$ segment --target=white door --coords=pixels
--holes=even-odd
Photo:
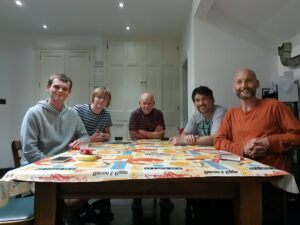
[[[110,109],[113,125],[111,128],[112,137],[120,136],[128,139],[128,123],[131,112],[138,107],[138,97],[142,91],[142,84],[143,80],[142,75],[143,48],[139,42],[118,42],[114,41],[108,43],[108,75],[107,79],[109,88],[112,94],[112,99]]]
[[[168,42],[163,44],[163,48],[162,53],[163,57],[162,60],[162,110],[164,114],[166,126],[166,136],[168,137],[173,136],[177,134],[179,125],[180,125],[179,120],[179,109],[180,95],[179,74],[178,70],[179,66],[178,53],[178,48],[176,43]]]
[[[65,58],[66,64],[65,62],[66,68],[66,75],[70,76],[72,80],[73,84],[73,85],[70,96],[69,95],[68,105],[73,106],[77,104],[85,104],[90,102],[90,86],[89,88],[90,80],[90,70],[91,66],[90,61],[90,54],[88,53],[66,53]]]
[[[65,71],[65,64],[64,53],[60,52],[40,52],[42,53],[38,53],[39,57],[39,61],[38,66],[39,64],[38,76],[39,84],[37,92],[38,94],[38,100],[40,100],[48,98],[48,94],[46,90],[46,86],[50,75],[56,73],[64,73]]]
[[[92,70],[92,66],[91,57],[92,53],[88,51],[86,52],[71,51],[57,50],[43,50],[37,52],[38,57],[37,70],[37,78],[38,82],[37,93],[38,100],[48,98],[48,94],[45,89],[48,80],[51,74],[58,73],[64,73],[72,79],[73,85],[70,97],[65,104],[72,106],[76,104],[90,103],[90,82]]]
[[[161,42],[154,43],[156,42],[152,43],[146,43],[145,50],[145,75],[143,79],[144,79],[144,91],[147,91],[154,94],[155,98],[155,107],[161,110],[162,110],[162,91],[163,87],[162,80],[162,47],[160,43]]]
[[[178,56],[176,44],[170,43],[152,42],[133,42],[109,41],[108,46],[108,73],[107,82],[112,94],[112,100],[110,108],[113,124],[112,129],[112,137],[121,136],[128,138],[128,128],[130,113],[134,110],[139,107],[138,103],[141,92],[148,91],[154,94],[156,102],[155,107],[163,111],[167,127],[166,136],[172,136],[176,134],[179,121],[178,113],[179,105],[178,64],[177,62]]]

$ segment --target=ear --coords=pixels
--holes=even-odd
[[[257,88],[261,87],[260,86],[260,83],[258,79],[257,81]]]

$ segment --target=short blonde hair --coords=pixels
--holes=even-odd
[[[106,107],[108,107],[110,105],[111,99],[111,94],[109,90],[104,87],[99,87],[95,89],[94,90],[92,93],[92,104],[94,101],[95,97],[100,96],[105,96],[107,99],[107,103]]]

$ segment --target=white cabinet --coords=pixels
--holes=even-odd
[[[128,139],[128,128],[129,118],[132,111],[139,107],[138,103],[141,93],[147,91],[154,94],[156,102],[155,107],[163,111],[167,128],[166,132],[166,136],[171,136],[176,133],[179,122],[179,90],[178,57],[177,43],[173,42],[138,42],[108,41],[108,64],[107,85],[112,94],[112,100],[110,110],[113,122],[112,132],[112,136],[123,136]]]
[[[72,106],[76,104],[81,104],[90,102],[90,84],[93,80],[93,52],[91,51],[53,50],[37,50],[37,89],[36,91],[38,99],[45,99],[49,96],[46,90],[47,81],[51,74],[56,73],[64,73],[72,79],[73,85],[71,93],[67,102],[68,105]]]

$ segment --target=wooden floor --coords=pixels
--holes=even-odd
[[[112,210],[114,214],[114,220],[107,224],[114,225],[139,225],[137,224],[146,225],[155,225],[162,224],[166,225],[168,224],[177,225],[181,225],[185,224],[184,209],[185,211],[185,200],[173,200],[175,207],[174,211],[171,214],[169,223],[166,223],[166,221],[161,221],[160,214],[160,208],[158,202],[159,200],[155,201],[154,199],[143,199],[142,203],[143,205],[143,216],[138,218],[134,217],[132,213],[131,206],[132,199],[119,199],[115,200],[111,200]],[[91,225],[96,223],[86,223],[87,225]],[[100,222],[96,224],[106,224]]]
[[[104,223],[100,221],[97,223],[86,223],[86,225],[98,224],[121,225],[194,225],[196,222],[186,223],[185,213],[186,201],[183,199],[173,199],[175,207],[174,211],[171,213],[169,222],[167,221],[162,221],[160,215],[160,208],[158,202],[155,204],[153,199],[143,199],[143,211],[144,209],[143,217],[139,220],[135,220],[132,213],[131,208],[131,204],[132,200],[130,199],[128,200],[120,199],[118,200],[111,200],[112,206],[112,210],[114,214],[114,220],[109,223]],[[299,211],[300,213],[299,195],[297,195],[298,200],[295,202],[289,202],[289,203],[290,225],[300,225],[300,218]],[[211,225],[215,223],[201,223],[198,225]],[[278,224],[271,224],[274,225],[282,225],[279,221]],[[266,225],[272,225],[270,224],[263,224]],[[220,215],[215,214],[219,217]],[[219,224],[224,224],[223,222]]]

